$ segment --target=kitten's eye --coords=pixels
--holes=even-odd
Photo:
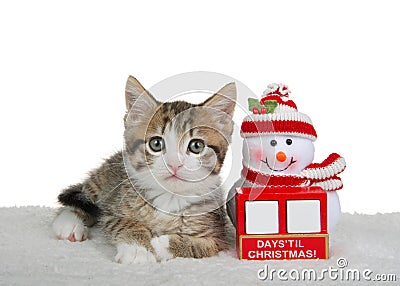
[[[287,145],[291,145],[292,143],[292,139],[287,139],[286,142]]]
[[[204,149],[205,145],[203,141],[198,139],[193,139],[195,140],[191,140],[188,146],[188,150],[193,153],[196,154],[197,154],[201,153]]]
[[[160,137],[154,137],[150,139],[149,144],[150,149],[155,152],[159,152],[164,149],[164,142],[162,138]]]
[[[274,147],[275,146],[277,145],[277,141],[275,140],[271,140],[270,143],[270,145]]]

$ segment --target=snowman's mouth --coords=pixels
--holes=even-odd
[[[284,169],[275,169],[271,168],[271,167],[268,162],[267,158],[265,158],[265,161],[263,160],[260,161],[264,163],[267,164],[268,168],[273,171],[280,172],[287,170],[291,165],[297,162],[297,161],[294,160],[292,156],[290,162]]]

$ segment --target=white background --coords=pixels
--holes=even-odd
[[[42,205],[55,206],[56,197],[61,189],[82,179],[88,171],[122,146],[125,82],[129,74],[135,75],[147,88],[174,74],[199,70],[220,72],[240,80],[260,96],[269,82],[287,82],[300,111],[311,116],[318,134],[315,162],[319,162],[332,152],[338,152],[346,158],[348,166],[342,177],[345,187],[340,192],[343,211],[368,213],[400,211],[399,200],[398,166],[400,161],[398,137],[400,53],[399,35],[400,19],[395,1],[281,1],[268,2],[200,1],[195,2],[153,1],[38,1],[3,1],[0,5],[0,122],[1,126],[0,165],[1,186],[0,206]]]

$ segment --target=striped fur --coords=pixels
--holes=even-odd
[[[60,203],[73,208],[81,217],[83,222],[88,226],[98,222],[107,238],[114,244],[124,243],[143,246],[156,257],[160,254],[152,247],[151,239],[167,235],[169,243],[167,250],[173,257],[193,257],[198,258],[211,256],[227,248],[225,225],[226,221],[226,214],[223,206],[224,192],[219,188],[221,184],[219,176],[231,138],[233,127],[232,117],[236,98],[236,89],[234,84],[229,84],[203,103],[196,105],[181,101],[161,103],[154,99],[140,84],[135,78],[129,77],[126,87],[126,102],[128,111],[125,117],[125,149],[109,158],[98,168],[91,172],[84,182],[66,189],[59,196]],[[156,136],[163,138],[166,147],[162,152],[156,153],[149,149],[149,141]],[[189,152],[188,145],[192,140],[201,140],[206,146],[200,154]],[[176,176],[171,176],[170,166],[177,165]]]

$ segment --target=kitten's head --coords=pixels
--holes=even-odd
[[[135,185],[135,188],[140,190],[147,199],[154,200],[159,196],[166,193],[192,199],[194,202],[220,186],[219,174],[230,142],[233,129],[233,123],[232,116],[234,111],[236,96],[236,88],[234,83],[228,84],[201,104],[193,104],[182,101],[159,103],[134,77],[129,77],[126,86],[126,97],[127,113],[125,117],[125,154],[124,158],[128,173]]]

